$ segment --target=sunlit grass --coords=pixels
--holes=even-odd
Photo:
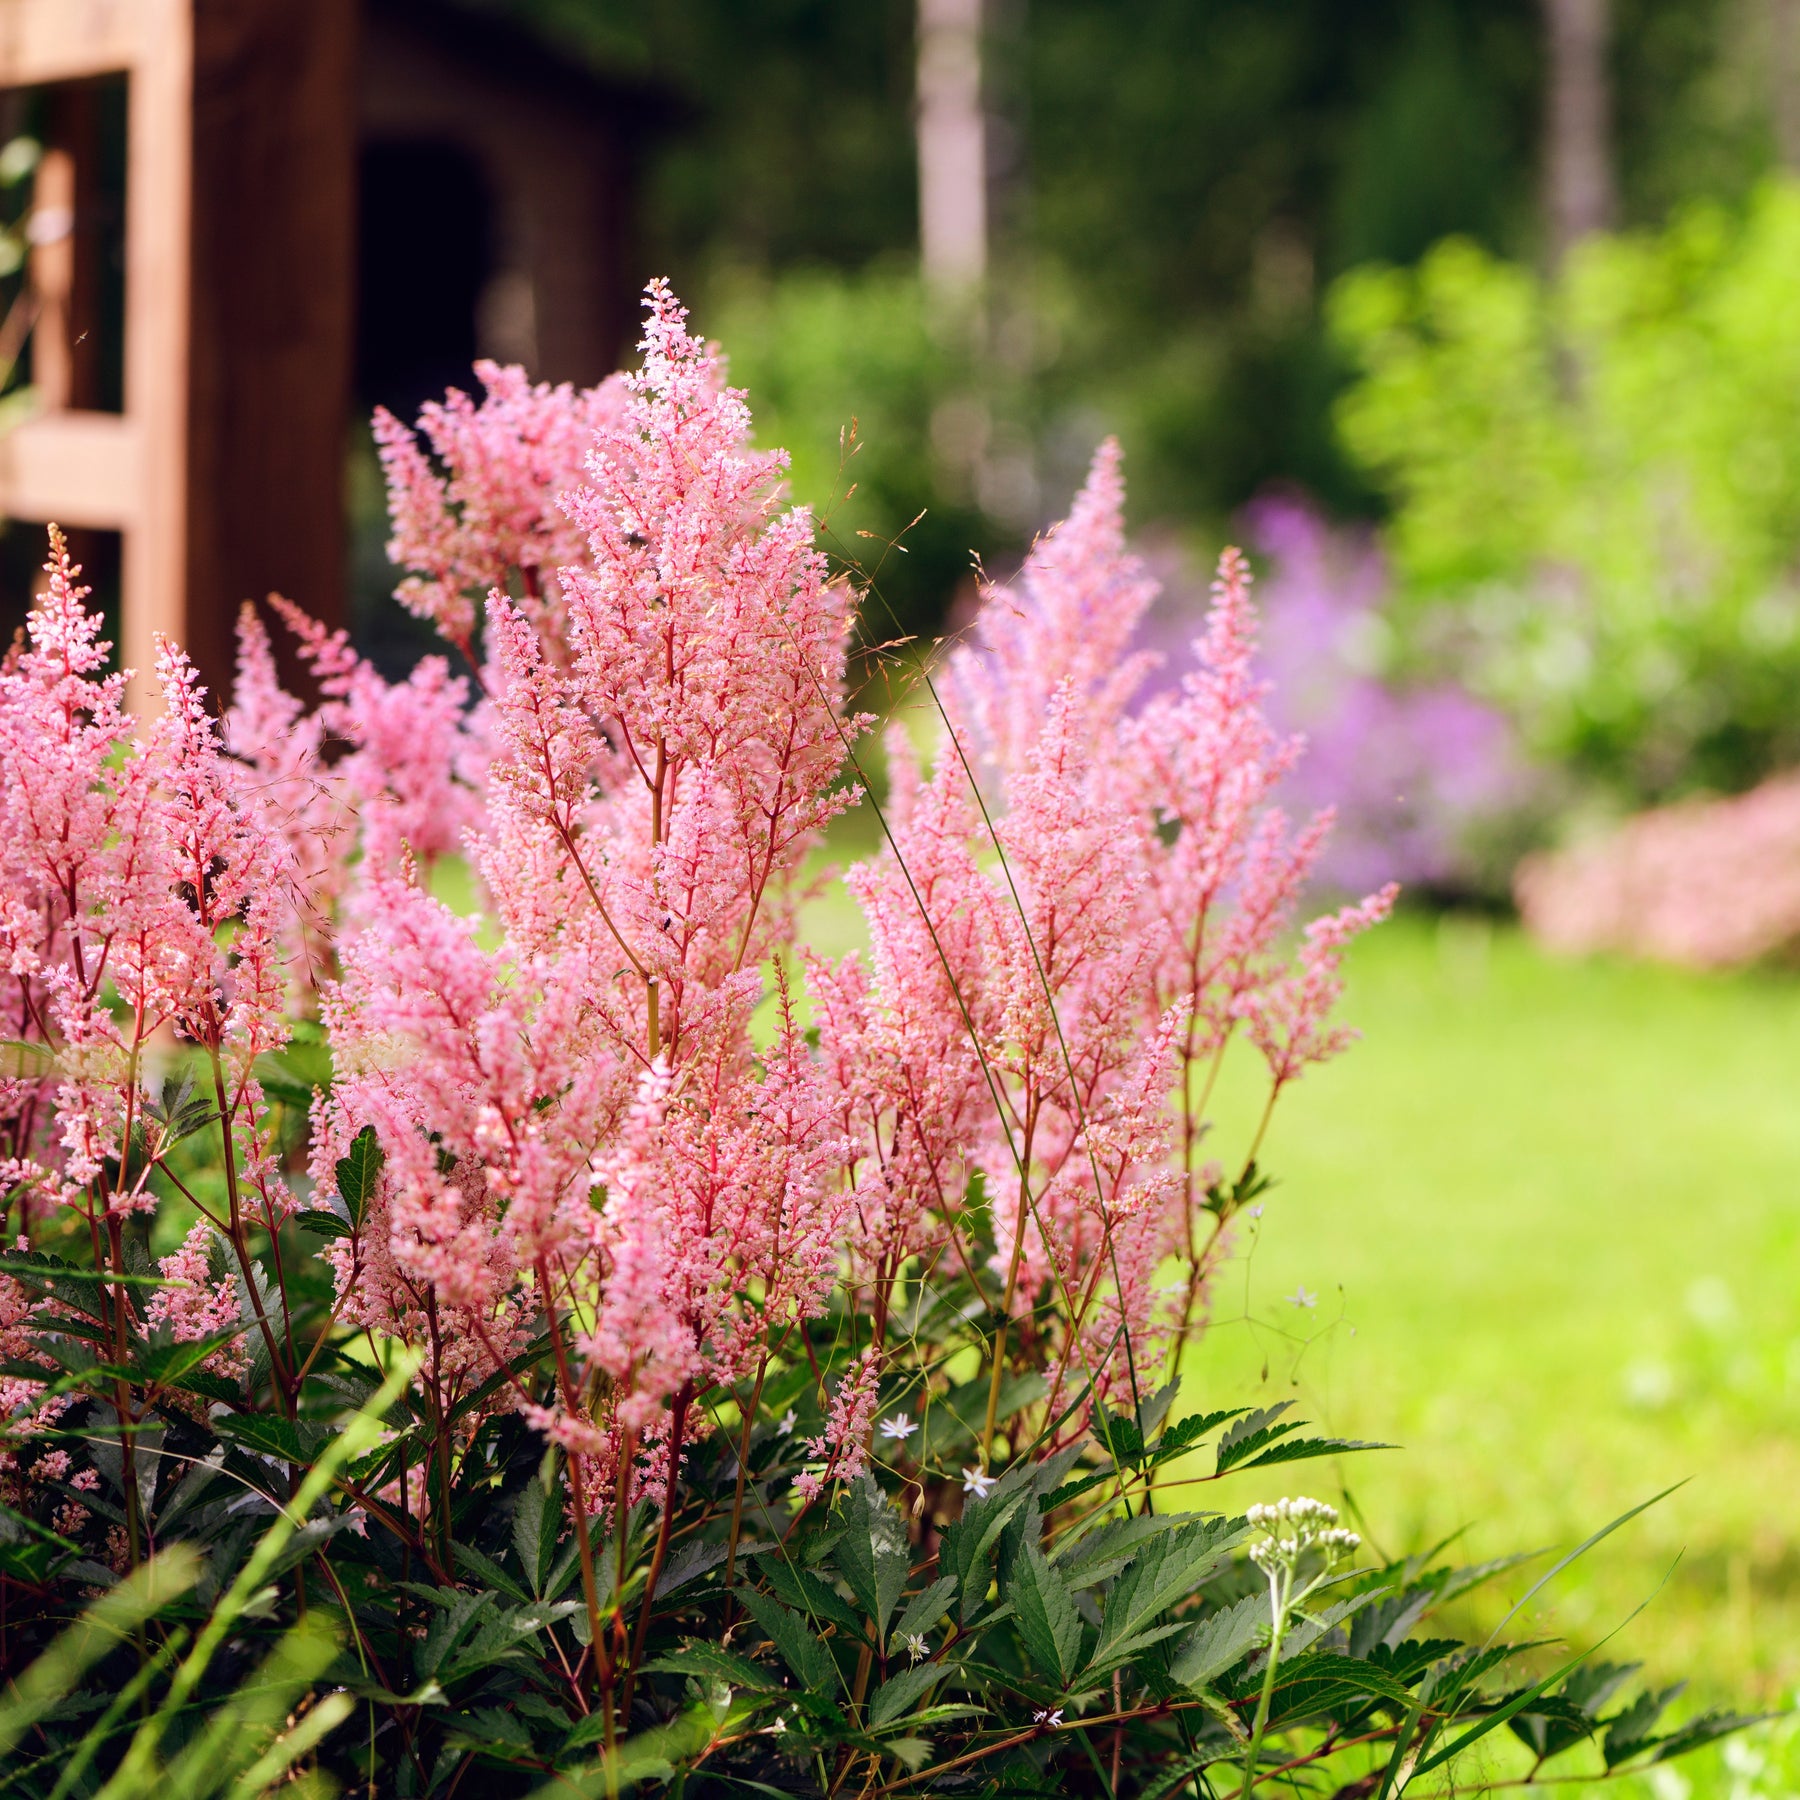
[[[1772,1701],[1800,1680],[1800,1320],[1793,1280],[1800,1241],[1800,1112],[1793,1095],[1800,985],[1780,977],[1700,978],[1640,967],[1553,962],[1511,929],[1409,919],[1379,932],[1355,953],[1346,1012],[1368,1035],[1341,1063],[1312,1074],[1278,1114],[1264,1161],[1281,1179],[1217,1298],[1218,1325],[1195,1366],[1209,1402],[1290,1395],[1333,1432],[1404,1446],[1344,1461],[1337,1472],[1373,1540],[1389,1551],[1414,1548],[1467,1525],[1466,1549],[1485,1556],[1536,1542],[1564,1547],[1670,1483],[1688,1483],[1559,1579],[1536,1621],[1585,1645],[1654,1593],[1652,1604],[1608,1650],[1711,1693]],[[1223,1115],[1240,1133],[1257,1099],[1248,1062],[1232,1070]],[[1249,1490],[1332,1485],[1321,1465],[1238,1482]]]

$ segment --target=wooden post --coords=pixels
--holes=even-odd
[[[124,532],[121,643],[125,665],[138,671],[132,701],[145,706],[151,698],[157,639],[186,637],[187,520],[186,516],[189,258],[191,218],[192,19],[188,0],[134,0],[143,35],[129,72],[125,276],[124,417],[140,431],[139,491],[135,518]]]
[[[75,280],[74,210],[76,179],[74,158],[63,148],[46,149],[36,172],[28,233],[31,246],[29,278],[37,312],[32,328],[32,373],[39,405],[47,412],[65,411],[73,402],[70,312]]]
[[[0,0],[0,87],[36,86],[123,72],[129,81],[124,384],[124,412],[113,414],[69,408],[68,336],[50,333],[45,410],[0,439],[0,509],[7,515],[119,531],[123,537],[122,660],[134,671],[133,700],[146,703],[157,635],[180,636],[185,620],[185,474],[192,15],[187,0]],[[62,272],[53,256],[45,270],[54,284]],[[66,178],[71,205],[77,183],[72,169]],[[49,182],[63,180],[52,160]]]
[[[344,622],[344,474],[353,346],[355,211],[355,5],[346,0],[194,0],[192,335],[187,491],[188,649],[216,694],[225,692],[233,662],[235,617],[242,602],[280,590],[328,625]]]

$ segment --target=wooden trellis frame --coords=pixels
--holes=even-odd
[[[0,440],[0,516],[119,531],[122,537],[120,659],[138,674],[136,701],[147,702],[158,633],[182,643],[219,701],[229,690],[237,606],[279,588],[332,626],[343,620],[343,476],[352,340],[356,130],[356,0],[0,0],[0,88],[39,87],[123,74],[126,86],[123,409],[118,415],[70,407],[58,349],[100,322],[46,308],[36,362],[43,410]],[[34,254],[34,276],[68,287],[77,250],[58,246],[65,212]],[[45,157],[38,203],[56,213],[55,183],[76,196],[84,185],[66,159]]]
[[[118,531],[122,538],[121,660],[143,674],[153,667],[156,634],[186,638],[189,299],[192,177],[193,19],[191,0],[0,0],[0,86],[13,89],[122,73],[128,81],[123,412],[48,409],[0,438],[0,514]]]

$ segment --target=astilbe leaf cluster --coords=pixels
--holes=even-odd
[[[246,610],[233,703],[218,715],[178,649],[160,653],[155,714],[135,721],[60,538],[26,636],[0,668],[0,954],[6,962],[0,1173],[10,1253],[0,1262],[0,1621],[20,1793],[148,1792],[176,1767],[195,1792],[252,1793],[293,1775],[370,1794],[697,1790],[1165,1793],[1316,1767],[1393,1791],[1507,1720],[1544,1756],[1597,1735],[1635,1767],[1719,1726],[1657,1735],[1655,1705],[1605,1717],[1576,1690],[1504,1675],[1512,1653],[1418,1634],[1483,1574],[1424,1560],[1346,1569],[1346,1535],[1278,1538],[1281,1584],[1260,1581],[1252,1519],[1170,1507],[1198,1481],[1362,1447],[1309,1435],[1287,1407],[1179,1412],[1173,1402],[1281,1094],[1351,1035],[1332,1020],[1345,944],[1392,905],[1391,889],[1291,930],[1328,818],[1290,823],[1270,796],[1300,750],[1264,720],[1247,567],[1227,552],[1191,673],[1139,706],[1147,664],[1126,648],[1155,587],[1125,548],[1117,447],[934,680],[936,747],[891,732],[883,850],[842,877],[867,922],[868,951],[831,962],[806,951],[800,915],[827,824],[858,803],[866,719],[847,700],[856,586],[826,563],[715,353],[654,284],[637,371],[583,394],[484,366],[485,396],[426,409],[424,439],[381,419],[404,601],[439,626],[447,650],[392,684],[290,602],[274,603],[317,689],[310,705],[281,689],[266,620]],[[1262,1124],[1229,1168],[1209,1156],[1208,1108],[1222,1061],[1235,1042],[1265,1070]],[[476,903],[440,897],[453,858]],[[236,1761],[205,1750],[232,1719]]]

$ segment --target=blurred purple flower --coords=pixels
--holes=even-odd
[[[1523,803],[1526,774],[1506,719],[1451,681],[1401,686],[1380,674],[1389,629],[1381,612],[1389,580],[1384,561],[1368,532],[1333,527],[1304,499],[1284,493],[1265,496],[1247,508],[1241,524],[1248,547],[1267,563],[1256,590],[1262,625],[1261,667],[1272,688],[1266,704],[1272,724],[1306,736],[1307,751],[1282,785],[1282,802],[1299,818],[1335,802],[1339,819],[1319,866],[1322,880],[1345,891],[1362,892],[1393,878],[1407,884],[1456,885],[1475,875],[1470,844],[1480,827]],[[1203,620],[1205,592],[1153,552],[1147,558],[1166,585],[1140,632],[1141,644],[1166,658],[1149,685],[1170,686],[1192,665],[1191,641]]]

